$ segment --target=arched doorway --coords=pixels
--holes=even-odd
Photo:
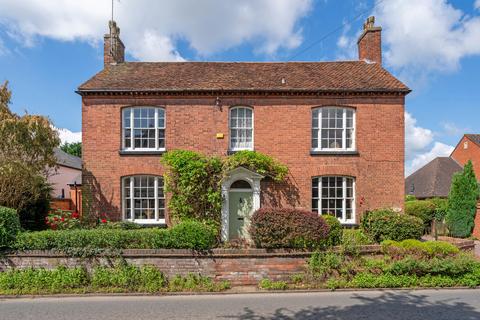
[[[239,167],[231,171],[222,182],[222,196],[223,200],[222,207],[222,241],[233,239],[250,239],[248,232],[252,213],[260,208],[260,180],[264,177],[243,167]]]

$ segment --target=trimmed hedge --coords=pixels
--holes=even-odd
[[[447,242],[441,241],[428,241],[424,242],[417,240],[411,239],[400,241],[387,240],[382,242],[382,248],[384,253],[388,254],[392,256],[402,256],[413,255],[421,257],[432,258],[443,258],[456,255],[460,253],[459,248],[452,244]]]
[[[17,236],[21,229],[19,218],[16,210],[9,208],[0,206],[0,249],[10,247],[14,243]]]
[[[17,238],[14,248],[20,250],[46,250],[55,249],[68,252],[76,248],[107,249],[146,249],[169,248],[204,250],[212,248],[216,243],[216,230],[199,222],[191,221],[185,221],[169,229],[143,229],[133,230],[111,229],[99,229],[50,231],[30,232],[20,233]]]
[[[405,202],[405,214],[413,216],[420,218],[423,222],[425,227],[426,228],[430,227],[433,220],[435,216],[435,211],[436,207],[435,204],[430,201],[426,200],[414,200]]]
[[[419,218],[412,216],[395,212],[389,209],[382,209],[373,211],[366,212],[363,217],[360,226],[364,233],[378,243],[384,240],[392,240],[401,241],[407,239],[419,239],[423,235],[424,227],[423,221]]]
[[[323,217],[310,211],[292,208],[261,208],[254,213],[251,220],[250,234],[253,241],[258,248],[292,248],[313,249],[325,246],[329,231],[329,228]]]

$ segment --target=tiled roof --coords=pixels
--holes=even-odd
[[[466,137],[476,144],[480,146],[480,134],[465,134]]]
[[[72,168],[81,170],[82,168],[82,162],[81,158],[71,155],[58,148],[55,148],[54,151],[57,162],[57,165],[64,166]]]
[[[233,91],[317,91],[328,92],[332,91],[373,92],[410,92],[409,88],[378,64],[361,61],[344,61],[340,62],[157,62],[153,63],[145,62],[127,62],[108,66],[79,87],[79,92],[96,91]]]
[[[462,166],[450,157],[438,157],[433,160],[406,178],[405,185],[405,193],[414,195],[418,198],[447,197],[449,193],[453,174],[462,170]]]

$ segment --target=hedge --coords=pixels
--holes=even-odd
[[[429,228],[435,216],[435,211],[436,207],[434,203],[430,201],[426,200],[414,200],[405,202],[405,212],[406,214],[420,218],[423,221],[425,228]]]
[[[423,221],[419,218],[412,216],[395,212],[390,209],[382,209],[373,211],[366,212],[363,217],[360,226],[364,233],[370,237],[373,240],[378,243],[384,240],[392,240],[401,241],[407,239],[418,239],[423,235],[424,227]]]
[[[251,221],[250,234],[253,241],[257,247],[264,248],[289,248],[312,249],[319,248],[326,245],[326,241],[329,232],[329,228],[323,217],[310,211],[292,208],[262,208],[254,212]]]
[[[174,248],[183,249],[206,250],[215,246],[216,242],[216,232],[210,227],[199,222],[191,221],[185,221],[169,229],[159,229],[155,228],[147,229],[130,230],[114,229],[95,229],[71,230],[30,232],[20,233],[14,245],[14,249],[23,250],[48,250],[53,249],[68,252],[75,248],[106,249],[147,249]]]
[[[19,218],[16,210],[9,208],[0,206],[0,249],[10,247],[14,243],[17,236],[21,228]]]

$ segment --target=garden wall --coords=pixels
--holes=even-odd
[[[218,281],[227,280],[233,285],[257,285],[261,279],[266,278],[273,280],[289,280],[291,275],[305,271],[306,262],[312,253],[295,251],[254,249],[215,249],[205,254],[193,253],[189,250],[173,249],[132,249],[123,251],[122,256],[128,264],[143,265],[154,265],[168,276],[183,275],[190,273],[196,273],[213,278]],[[4,271],[10,268],[17,268],[21,269],[30,267],[51,269],[61,265],[72,267],[82,265],[89,268],[95,265],[113,265],[117,259],[104,256],[99,256],[92,258],[84,258],[70,257],[64,254],[51,251],[29,251],[5,255],[0,258],[0,271]],[[359,246],[360,254],[381,254],[381,245]],[[454,244],[463,250],[472,250],[474,245],[472,240],[464,240]]]

